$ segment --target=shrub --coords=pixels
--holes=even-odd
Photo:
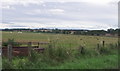
[[[93,49],[86,49],[86,56],[92,57],[95,56],[99,55],[99,53]]]
[[[58,47],[57,49],[56,47],[55,56],[56,60],[58,61],[62,61],[70,57],[69,56],[67,53],[66,49],[62,47]]]
[[[37,61],[40,56],[39,53],[33,50],[31,50],[31,55],[32,56],[28,57],[30,61],[34,62]]]
[[[102,54],[107,54],[111,52],[109,48],[107,47],[101,47],[99,51],[101,55]]]
[[[12,44],[14,46],[20,46],[21,44],[17,42],[14,41],[14,39],[8,39],[8,41],[7,42],[3,42],[2,45],[3,46],[7,46],[8,44]]]
[[[111,49],[115,49],[117,47],[113,44],[109,44],[109,48]]]
[[[85,47],[84,46],[80,46],[78,49],[78,52],[83,55],[85,54]]]
[[[10,61],[9,63],[9,60],[5,58],[3,59],[2,60],[2,68],[5,69],[13,69],[13,65]]]

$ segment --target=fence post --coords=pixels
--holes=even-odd
[[[31,48],[32,44],[31,42],[28,42],[28,53],[29,57],[31,57],[31,53],[32,47]]]
[[[79,47],[80,53],[81,54],[85,54],[85,51],[83,46],[81,46]]]
[[[97,45],[97,50],[101,49],[100,48],[100,45],[98,43]]]
[[[105,41],[103,41],[103,48],[105,45]]]
[[[8,46],[8,58],[11,63],[12,60],[12,44],[9,43]]]
[[[38,41],[38,49],[40,45],[40,44]]]

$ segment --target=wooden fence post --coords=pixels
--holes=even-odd
[[[105,45],[105,41],[103,41],[103,48]]]
[[[80,54],[85,54],[85,50],[83,46],[80,46],[79,48]]]
[[[8,44],[8,58],[11,63],[12,60],[12,44]]]
[[[40,45],[40,44],[38,41],[38,49]]]
[[[97,45],[97,50],[101,49],[100,48],[100,45],[98,43]]]
[[[29,57],[31,57],[31,53],[32,47],[31,48],[32,44],[31,42],[28,42],[28,53]]]

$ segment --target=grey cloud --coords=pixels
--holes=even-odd
[[[106,6],[94,5],[88,3],[80,2],[81,3],[77,2],[68,2],[64,3],[54,2],[47,2],[39,5],[33,4],[28,5],[30,6],[16,5],[10,5],[15,8],[13,9],[3,9],[3,14],[2,12],[3,17],[3,21],[6,22],[29,22],[27,23],[31,22],[47,24],[47,23],[54,22],[57,24],[55,25],[59,24],[60,21],[67,21],[75,23],[73,22],[76,21],[92,21],[102,23],[104,23],[108,25],[112,25],[113,27],[117,27],[117,18],[114,16],[117,16],[117,7],[115,6],[109,6],[111,5]],[[64,10],[64,13],[62,14],[52,14],[48,11],[51,9],[60,9]],[[34,12],[35,10],[39,10],[41,12]],[[48,25],[50,25],[49,23]]]

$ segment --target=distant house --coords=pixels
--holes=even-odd
[[[95,36],[100,36],[100,34],[91,34]]]
[[[42,32],[44,32],[44,30],[39,30]]]
[[[107,33],[106,32],[105,36],[114,36],[114,35]]]
[[[37,32],[37,30],[33,30],[33,32]]]
[[[9,32],[12,33],[14,32]]]
[[[47,32],[52,32],[52,30],[47,30],[49,29],[43,31]]]
[[[52,32],[52,30],[44,29],[39,31],[43,32]]]
[[[75,34],[75,31],[70,31],[70,34]]]
[[[116,37],[119,35],[117,34],[113,35]]]
[[[23,32],[19,32],[17,33],[21,33]]]

